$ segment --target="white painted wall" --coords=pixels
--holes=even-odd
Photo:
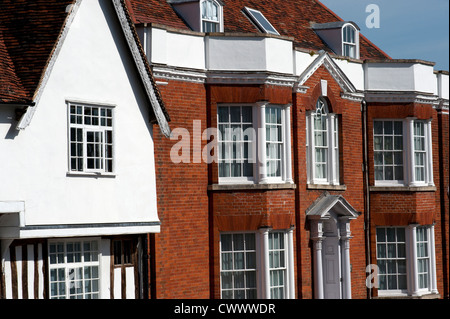
[[[207,67],[210,70],[243,70],[247,71],[256,70],[260,71],[266,69],[266,48],[264,38],[260,37],[233,37],[206,37],[206,45]]]
[[[364,65],[365,73],[365,90],[382,91],[413,91],[436,94],[436,89],[437,85],[436,78],[433,73],[433,66],[415,62],[393,62],[389,63],[367,63]]]
[[[292,74],[294,70],[294,64],[292,50],[292,42],[287,40],[267,37],[225,36],[208,36],[206,39],[206,47],[207,67],[209,70],[222,71],[265,71],[289,74]]]
[[[266,67],[268,71],[280,73],[291,74],[294,72],[294,64],[292,50],[292,42],[290,41],[274,38],[265,38],[266,50]]]
[[[181,67],[204,70],[205,68],[205,60],[204,37],[200,35],[171,32],[164,29],[156,28],[151,28],[145,35],[144,31],[140,31],[141,42],[146,42],[145,36],[149,37],[150,46],[146,48],[149,54],[149,58],[152,63],[161,64],[165,64],[176,67]]]
[[[450,86],[449,81],[449,74],[438,73],[434,76],[436,76],[436,94],[441,98],[449,100],[449,90]]]
[[[333,59],[339,67],[345,74],[347,77],[355,87],[358,90],[364,90],[364,70],[363,65],[362,63],[354,62],[348,60],[342,59]]]
[[[13,107],[0,108],[0,201],[25,201],[24,217],[26,226],[93,223],[117,223],[158,221],[152,126],[148,124],[149,106],[111,3],[106,0],[82,1],[40,100],[30,126],[16,134]],[[68,147],[67,98],[96,103],[115,104],[115,177],[68,176]]]
[[[415,90],[419,92],[436,93],[436,78],[435,78],[433,66],[429,65],[421,64],[417,63],[413,65],[414,77]]]

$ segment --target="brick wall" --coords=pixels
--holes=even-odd
[[[168,111],[171,117],[170,128],[185,128],[190,132],[191,140],[191,163],[185,163],[173,164],[170,158],[170,150],[179,140],[169,140],[161,135],[158,127],[154,128],[156,170],[158,203],[158,215],[161,221],[161,233],[154,235],[154,279],[153,298],[209,298],[209,245],[208,222],[208,196],[207,192],[208,178],[208,169],[206,163],[193,163],[193,156],[199,156],[192,152],[193,120],[201,120],[202,132],[206,127],[206,96],[204,85],[187,82],[175,81],[169,81],[168,85],[159,86]],[[201,147],[205,147],[206,141],[201,141]]]

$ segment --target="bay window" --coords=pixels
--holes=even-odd
[[[316,104],[316,110],[307,114],[306,123],[307,177],[308,175],[308,184],[318,184],[339,185],[339,150],[338,127],[338,118],[336,114],[329,113],[328,105],[325,99],[319,98]]]
[[[258,184],[269,183],[292,183],[290,137],[290,106],[271,105],[265,102],[254,105],[218,105],[217,119],[218,131],[218,167],[219,183],[254,183]]]
[[[294,288],[293,269],[290,265],[294,262],[288,259],[293,257],[293,231],[274,231],[267,229],[257,232],[229,233],[222,233],[220,237],[220,286],[221,298],[226,299],[281,299],[294,298],[295,292]]]
[[[374,172],[375,186],[390,186],[394,185],[409,186],[434,186],[433,179],[432,165],[431,132],[431,121],[418,120],[413,118],[409,118],[402,120],[374,120],[373,124]]]
[[[378,296],[395,295],[403,295],[418,296],[431,293],[438,293],[436,279],[436,270],[434,234],[434,225],[429,225],[421,226],[412,224],[406,227],[377,227],[376,232],[376,243],[378,274]]]

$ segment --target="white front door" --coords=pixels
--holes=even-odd
[[[341,272],[340,241],[338,237],[326,237],[323,242],[323,273],[324,295],[324,299],[341,299],[341,276],[342,278]]]

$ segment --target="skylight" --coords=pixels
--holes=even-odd
[[[257,26],[262,31],[267,33],[279,35],[277,31],[266,18],[260,11],[246,7],[245,6],[245,10],[248,15],[251,19]]]

